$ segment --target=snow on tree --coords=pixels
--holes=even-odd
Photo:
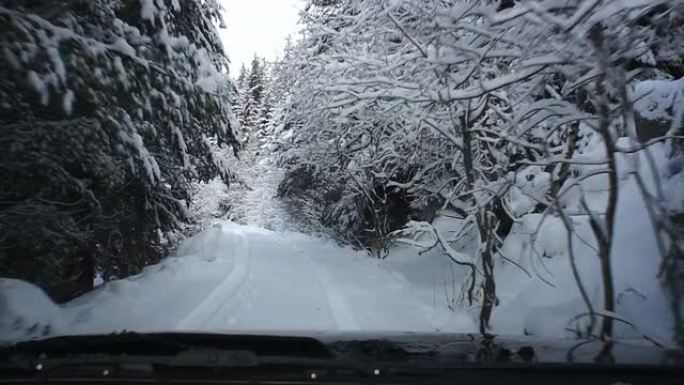
[[[91,288],[96,271],[106,279],[128,277],[165,255],[163,234],[178,228],[185,220],[193,182],[228,176],[212,146],[234,145],[238,124],[231,112],[232,84],[227,72],[228,62],[213,24],[221,17],[216,0],[167,1],[127,1],[98,0],[85,2],[62,1],[47,3],[19,1],[4,2],[0,7],[1,36],[0,127],[2,181],[0,187],[0,270],[3,276],[20,278],[39,284],[56,300],[65,300]]]
[[[683,51],[676,41],[681,34],[682,4],[676,1],[614,2],[597,0],[500,2],[486,1],[376,1],[347,0],[329,2],[311,1],[307,7],[304,36],[290,62],[287,79],[295,79],[279,111],[286,111],[279,119],[286,132],[282,164],[292,164],[291,177],[284,180],[280,192],[298,207],[314,207],[308,219],[317,220],[351,242],[358,242],[381,255],[395,234],[421,248],[441,247],[447,256],[468,273],[463,283],[464,300],[481,305],[480,331],[486,333],[497,300],[495,270],[497,264],[514,262],[498,251],[512,227],[527,215],[538,215],[544,221],[557,221],[566,227],[570,268],[576,272],[573,243],[587,241],[576,237],[575,227],[590,226],[603,286],[601,302],[591,301],[578,274],[577,283],[588,309],[579,333],[611,339],[616,295],[612,283],[612,244],[620,178],[643,178],[636,169],[620,171],[620,157],[667,141],[673,163],[681,151],[681,116],[673,118],[668,131],[644,141],[635,114],[634,88],[646,79],[678,77]],[[675,261],[667,255],[681,253],[673,235],[671,217],[657,188],[643,187],[642,192],[652,211],[651,224],[659,230],[664,261]],[[425,221],[408,221],[436,203],[461,217],[461,227],[446,233]],[[598,187],[600,195],[586,191]],[[473,240],[466,248],[463,239]]]
[[[269,87],[268,70],[266,60],[255,55],[250,65],[249,70],[243,65],[240,71],[237,84],[238,94],[237,102],[234,107],[235,112],[239,117],[247,138],[254,135],[256,131],[262,129],[270,120],[270,116],[273,102]]]

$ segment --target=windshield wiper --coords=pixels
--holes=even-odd
[[[250,351],[260,356],[276,356],[281,355],[314,358],[324,358],[329,357],[329,351],[321,342],[313,338],[288,336],[212,334],[200,333],[162,333],[142,334],[130,332],[124,332],[115,334],[103,335],[86,335],[55,337],[47,339],[22,342],[0,349],[0,359],[7,355],[26,354],[32,355],[41,354],[53,356],[60,356],[78,354],[98,354],[123,355],[168,356],[175,355],[190,349],[242,350]]]
[[[262,365],[270,359],[295,364],[299,362],[324,361],[331,358],[329,351],[322,343],[312,338],[298,337],[200,334],[149,334],[124,333],[102,336],[71,336],[24,342],[0,350],[0,380],[8,374],[19,375],[46,375],[62,377],[70,375],[126,376],[152,374],[179,368],[211,369],[232,368],[252,368]]]

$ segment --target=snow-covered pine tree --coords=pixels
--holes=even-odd
[[[265,76],[264,60],[255,54],[255,55],[251,62],[245,92],[247,96],[248,100],[246,104],[244,113],[246,122],[252,132],[257,130],[261,119],[263,104],[263,96],[265,89]]]
[[[12,0],[0,4],[0,36],[2,77],[0,81],[0,169],[0,276],[24,279],[42,286],[54,299],[63,301],[91,288],[97,271],[105,280],[134,274],[165,255],[163,233],[177,229],[185,220],[191,182],[227,175],[212,151],[212,143],[233,145],[237,126],[230,109],[232,85],[227,73],[227,62],[214,26],[220,15],[216,0],[147,0],[122,2],[110,0],[41,2]]]
[[[273,119],[273,111],[275,102],[275,98],[271,76],[271,70],[268,63],[264,60],[262,69],[263,79],[262,77],[263,89],[257,122],[257,136],[263,139],[267,135],[268,135],[271,128],[271,124]]]
[[[248,75],[248,72],[246,67],[244,63],[242,63],[237,80],[237,82],[236,86],[238,89],[242,89],[246,87],[246,83]]]
[[[247,88],[247,81],[249,73],[244,63],[241,66],[236,85],[237,95],[233,104],[233,111],[235,115],[239,120],[240,124],[243,128],[247,125],[245,114],[246,109],[249,98],[249,94],[246,92]]]
[[[264,59],[259,57],[255,53],[255,55],[251,62],[250,66],[250,70],[247,83],[249,93],[251,97],[255,102],[255,104],[260,104],[262,100],[262,97],[264,89]]]
[[[274,101],[272,92],[268,66],[264,58],[260,58],[255,54],[248,71],[243,64],[238,81],[238,102],[235,107],[236,113],[240,118],[243,128],[244,135],[243,140],[248,141],[255,137],[263,135],[270,123],[272,115]]]
[[[296,49],[291,36],[287,36],[283,50],[282,57],[276,59],[270,69],[270,87],[273,99],[284,104],[284,101],[288,96],[290,90],[289,85],[290,87],[293,83],[296,70],[291,66],[295,65],[295,61]]]

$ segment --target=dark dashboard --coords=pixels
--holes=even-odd
[[[156,383],[191,384],[349,384],[367,383],[388,384],[602,384],[684,384],[684,359],[681,351],[655,346],[645,341],[615,341],[611,342],[514,338],[460,334],[375,334],[315,333],[296,335],[254,335],[167,333],[151,334],[121,333],[111,335],[58,337],[11,344],[0,349],[0,384],[52,383],[59,384],[73,383],[142,384]]]

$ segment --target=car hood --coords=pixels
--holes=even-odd
[[[174,355],[189,349],[197,350],[208,349],[219,351],[249,351],[260,357],[282,357],[320,359],[355,359],[417,364],[446,365],[532,365],[559,364],[679,366],[684,363],[682,351],[676,348],[660,346],[648,340],[618,340],[614,341],[557,339],[541,338],[523,336],[517,337],[471,334],[432,333],[370,332],[297,332],[257,331],[249,333],[149,333],[143,334],[127,332],[104,335],[82,335],[57,337],[13,343],[0,348],[0,360],[19,354],[26,356],[54,356],[94,354],[164,356]]]

